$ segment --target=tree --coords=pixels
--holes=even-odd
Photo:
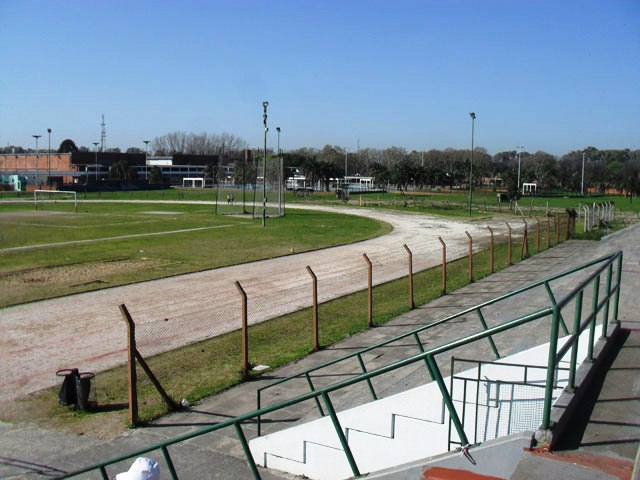
[[[194,133],[178,132],[171,132],[162,136],[154,138],[151,144],[153,150],[158,155],[188,154],[199,155],[225,155],[238,152],[248,147],[248,143],[244,139],[225,132],[221,134],[211,134],[204,132],[198,134]]]
[[[134,180],[137,176],[137,172],[133,167],[129,165],[128,161],[124,160],[119,160],[110,167],[109,172],[109,177],[112,179],[122,181],[127,181]]]
[[[210,163],[205,167],[204,174],[204,178],[212,180],[214,184],[217,184],[221,175],[221,169],[219,165],[215,163]]]
[[[132,154],[134,153],[143,154],[146,152],[140,148],[136,147],[128,147],[126,151],[127,154]]]
[[[70,153],[77,152],[78,148],[73,140],[69,139],[64,139],[61,143],[58,149],[57,153]]]
[[[149,174],[149,184],[153,184],[154,185],[162,183],[162,178],[161,169],[156,165],[155,165],[151,167]]]

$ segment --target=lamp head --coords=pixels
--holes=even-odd
[[[268,101],[264,101],[263,104],[262,103],[264,109],[266,109],[268,107],[269,103]]]
[[[476,114],[473,112],[472,112],[469,114],[472,119],[475,119],[476,118]]]
[[[277,132],[280,133],[281,132],[281,128],[280,127],[276,127]]]
[[[51,128],[48,128],[47,131],[49,134],[53,131],[52,130]]]

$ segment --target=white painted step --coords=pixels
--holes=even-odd
[[[344,431],[355,460],[361,474],[372,472],[440,454],[446,452],[449,427],[449,415],[443,408],[442,398],[436,382],[432,382],[417,388],[338,413],[338,419]],[[349,479],[353,474],[329,416],[251,440],[250,447],[256,463],[263,466],[318,480]],[[522,381],[523,369],[500,365],[501,362],[544,366],[548,359],[548,343],[502,359],[491,365],[483,365],[482,378],[488,381],[477,384],[486,398],[484,389],[489,391],[491,407],[480,407],[477,413],[481,420],[475,430],[475,391],[471,392],[473,401],[466,403],[465,431],[471,442],[476,433],[479,441],[513,433],[511,429],[516,428],[522,405],[531,411],[532,403],[523,392],[505,385],[497,387],[495,381]],[[544,384],[546,373],[542,368],[528,371],[528,381]],[[582,334],[578,356],[578,364],[586,357],[588,329]],[[454,385],[454,402],[459,415],[462,411],[461,385]],[[471,368],[455,376],[477,379],[477,368]],[[564,371],[559,377],[559,384],[565,386],[567,375]],[[451,380],[448,376],[445,381],[448,388]],[[559,340],[559,347],[565,342],[564,338]],[[451,440],[458,440],[454,432]]]

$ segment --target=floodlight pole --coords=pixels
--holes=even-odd
[[[151,141],[147,140],[143,140],[143,142],[145,145],[145,181],[146,179],[148,184],[148,169],[147,165],[148,159],[148,143]]]
[[[585,158],[585,154],[583,151],[582,156],[582,166],[581,185],[581,195],[584,196],[584,176]]]
[[[520,192],[521,169],[521,154],[524,148],[524,146],[517,146],[518,154],[518,165],[517,186],[517,191]]]
[[[98,177],[98,158],[97,154],[98,152],[97,147],[99,144],[99,142],[93,142],[95,149],[94,147],[95,153],[95,178],[97,183]]]
[[[51,185],[50,178],[50,171],[51,173],[50,164],[50,160],[51,140],[51,134],[52,130],[53,129],[49,128],[47,129],[48,135],[48,140],[47,161],[47,185],[49,186]]]
[[[263,113],[264,135],[264,145],[263,168],[263,200],[262,223],[262,227],[266,227],[266,205],[267,201],[266,194],[266,172],[267,150],[267,134],[268,130],[267,123],[267,109],[269,104],[268,101],[264,101],[262,105],[263,105]]]
[[[42,135],[35,135],[35,134],[31,136],[35,138],[36,145],[36,149],[35,170],[35,180],[36,186],[39,185],[38,172],[38,161],[39,157],[38,140]]]
[[[469,188],[469,204],[468,208],[470,216],[472,212],[472,200],[473,178],[473,165],[474,143],[474,122],[477,115],[473,112],[469,114],[472,120],[471,141],[471,160],[470,165]]]

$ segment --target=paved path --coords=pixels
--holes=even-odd
[[[492,298],[521,286],[613,251],[623,249],[625,253],[620,318],[626,322],[636,318],[640,307],[640,298],[633,289],[640,283],[640,245],[637,241],[640,231],[640,223],[602,242],[566,242],[543,253],[400,316],[382,327],[371,329],[271,373],[259,381],[244,383],[187,410],[164,417],[150,427],[125,432],[121,437],[108,442],[40,430],[29,426],[0,424],[0,451],[6,460],[5,469],[8,473],[23,474],[20,478],[44,478],[48,475],[72,470],[146,446],[161,440],[201,428],[254,409],[256,389],[275,380],[391,337],[480,301]],[[170,449],[181,479],[245,479],[251,477],[232,431],[221,435],[206,435]],[[428,380],[423,368],[421,372],[417,368],[395,373],[375,386],[382,395]],[[549,334],[547,329],[533,328],[526,334],[507,340],[498,340],[498,346],[505,354],[527,348]],[[318,416],[314,404],[288,410],[267,424],[267,431]],[[424,339],[430,347],[477,327],[477,319],[468,319],[443,328]],[[401,342],[368,357],[365,361],[388,363],[411,352],[415,353],[415,343]],[[496,321],[503,315],[521,314],[543,300],[529,295],[525,300],[518,298],[502,307],[488,320]],[[334,402],[338,410],[366,398],[355,390],[337,397]],[[465,352],[472,358],[488,358],[486,342],[479,342],[474,351]],[[281,392],[279,398],[289,398],[308,386],[292,384],[291,388]],[[354,371],[353,366],[347,365],[329,372],[337,377]],[[277,472],[263,472],[265,480],[291,478]],[[255,425],[247,424],[244,428],[249,439],[254,435]],[[125,471],[130,461],[109,472]],[[446,360],[439,360],[443,374],[447,374]],[[324,375],[318,375],[313,381],[320,380]],[[546,301],[546,293],[539,293]]]
[[[365,216],[390,223],[394,229],[388,235],[349,245],[107,289],[0,309],[0,357],[3,367],[0,371],[0,402],[14,399],[56,384],[56,370],[75,367],[83,371],[101,371],[126,362],[126,330],[117,306],[125,303],[140,330],[170,321],[176,328],[161,342],[152,336],[138,341],[139,350],[148,355],[240,328],[240,302],[234,281],[241,282],[250,300],[249,324],[256,323],[311,305],[310,278],[304,266],[311,265],[319,279],[319,298],[321,302],[366,288],[366,265],[361,254],[366,252],[374,264],[374,284],[407,275],[407,261],[403,243],[413,250],[415,272],[441,263],[440,235],[447,244],[447,259],[453,259],[467,254],[468,242],[465,231],[469,231],[479,247],[479,238],[487,239],[487,223],[477,224],[443,219],[439,217],[369,209],[296,206],[295,208],[311,208]],[[496,235],[507,229],[504,222],[492,222]]]

